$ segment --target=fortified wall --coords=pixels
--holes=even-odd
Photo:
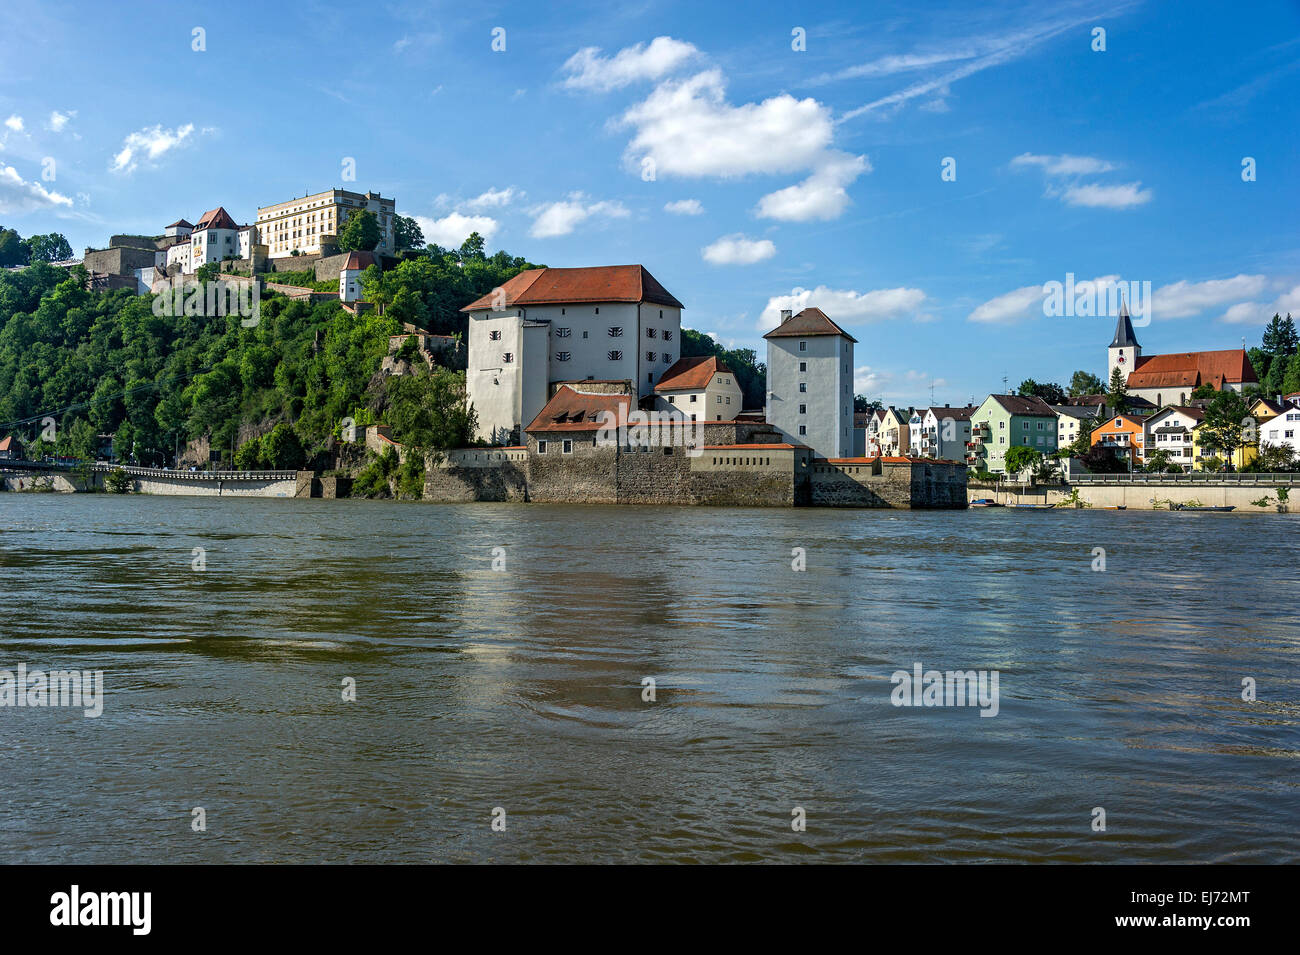
[[[560,437],[528,435],[528,445],[505,448],[475,448],[452,451],[428,469],[423,497],[437,502],[507,501],[586,504],[590,503],[785,507],[810,506],[874,508],[966,508],[966,466],[957,463],[904,458],[826,460],[813,458],[810,448],[785,443],[764,423],[720,422],[704,425],[705,441],[696,450],[679,445],[598,443],[595,431],[564,432]]]

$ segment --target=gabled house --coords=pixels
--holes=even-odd
[[[1015,446],[1030,447],[1046,456],[1053,454],[1057,449],[1057,418],[1052,408],[1042,398],[994,394],[987,397],[971,416],[971,446],[965,462],[971,467],[996,473],[1006,473],[1005,460],[1006,451]]]
[[[691,419],[702,421],[725,421],[734,419],[742,409],[743,394],[732,371],[715,356],[698,356],[678,359],[661,377],[655,387],[655,406],[657,410],[674,412]]]
[[[1170,461],[1188,471],[1193,470],[1195,465],[1194,430],[1204,418],[1204,410],[1188,406],[1171,406],[1145,419],[1143,453],[1144,461],[1154,453],[1160,451],[1168,452]]]
[[[818,308],[808,307],[796,314],[783,309],[780,323],[763,337],[767,342],[767,422],[778,430],[788,442],[807,445],[821,458],[842,458],[850,456],[853,450],[853,350],[856,340]]]
[[[941,407],[935,406],[915,410],[908,422],[909,455],[918,457],[959,461],[965,461],[971,434],[971,415],[977,410],[974,406],[956,407],[946,405]]]
[[[1127,414],[1114,415],[1092,431],[1092,446],[1108,447],[1114,450],[1117,457],[1129,463],[1130,469],[1135,470],[1143,464],[1147,416]]]

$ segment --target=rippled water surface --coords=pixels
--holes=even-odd
[[[0,494],[0,667],[103,669],[107,699],[98,720],[69,709],[0,708],[0,860],[10,862],[688,861],[1300,861],[1300,631],[1294,517],[1089,511],[921,512],[538,506]],[[895,708],[889,675],[919,662],[926,668],[999,670],[1000,712],[992,719],[971,708]],[[205,807],[208,831],[191,831],[191,809]],[[807,811],[807,832],[791,831],[791,808]],[[1094,806],[1106,809],[1106,832],[1090,831]],[[790,569],[794,547],[806,549],[807,572]],[[356,679],[357,702],[340,700],[344,678]],[[1243,678],[1255,680],[1258,702],[1241,700]],[[506,810],[506,832],[491,831],[494,807]],[[657,701],[642,701],[643,678],[657,681]],[[1106,572],[1092,572],[1095,547],[1106,549]],[[191,570],[194,547],[205,549],[206,571]],[[506,572],[492,570],[495,547],[505,548]]]

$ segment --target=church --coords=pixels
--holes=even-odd
[[[1258,379],[1245,350],[1238,349],[1178,353],[1144,356],[1135,335],[1127,308],[1121,308],[1114,337],[1108,349],[1107,384],[1117,367],[1125,377],[1128,394],[1149,400],[1158,408],[1174,405],[1185,405],[1197,387],[1209,383],[1217,390],[1243,391],[1247,385],[1258,385]]]

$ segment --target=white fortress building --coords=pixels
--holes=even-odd
[[[522,438],[522,427],[532,422],[551,397],[552,386],[560,382],[626,382],[630,393],[642,398],[655,396],[655,383],[679,360],[682,304],[641,265],[578,268],[547,268],[524,271],[461,310],[469,315],[467,387],[468,401],[477,413],[477,436],[496,444],[517,444]]]
[[[809,307],[794,315],[788,310],[781,311],[781,323],[763,337],[768,341],[766,420],[792,443],[807,445],[818,456],[829,459],[845,458],[853,455],[853,346],[857,341],[817,308]]]
[[[351,214],[360,210],[368,210],[376,215],[382,238],[374,253],[381,255],[393,255],[395,251],[394,229],[395,201],[373,192],[358,193],[340,189],[326,191],[257,208],[257,228],[262,243],[267,245],[269,257],[276,258],[299,254],[320,254],[324,245],[334,243],[340,230]]]

